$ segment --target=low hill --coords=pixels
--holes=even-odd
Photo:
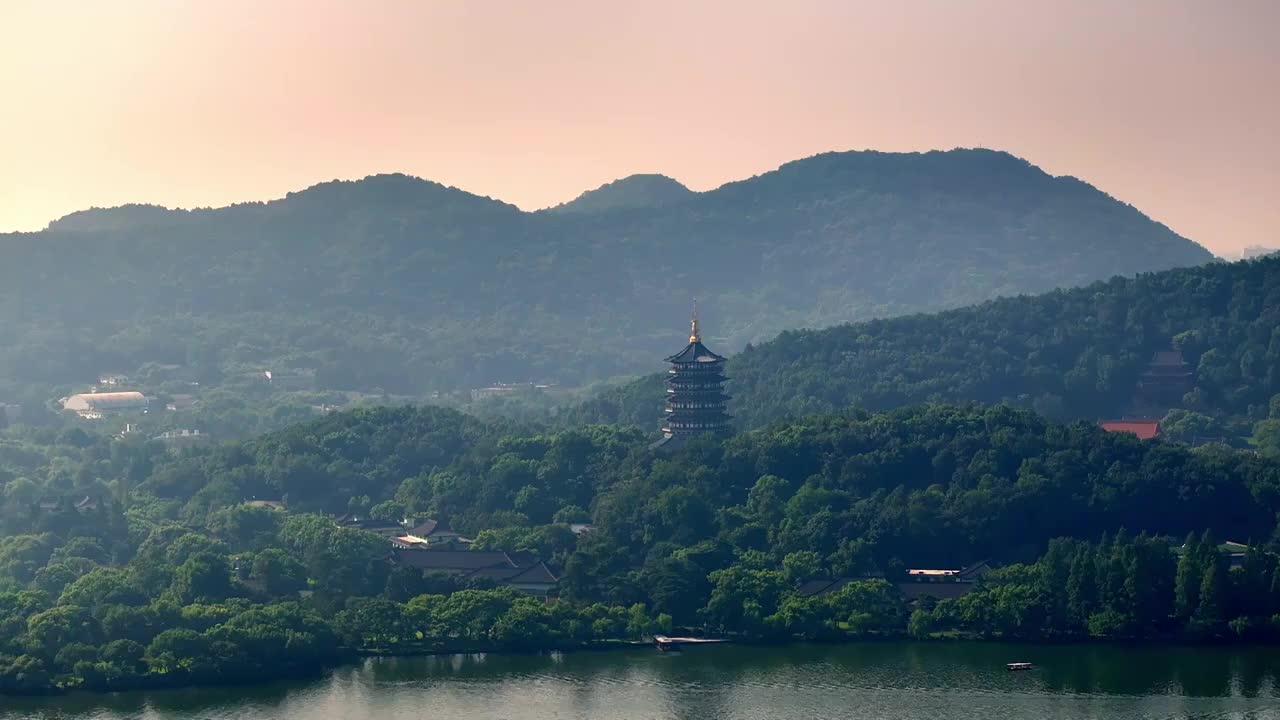
[[[1280,603],[1276,524],[1280,503],[1280,464],[1261,455],[1215,446],[1198,449],[1104,431],[1090,423],[1057,424],[1015,409],[931,406],[883,413],[809,417],[715,443],[703,440],[660,459],[637,430],[598,426],[546,434],[506,429],[438,408],[382,408],[341,413],[247,442],[172,454],[156,444],[98,434],[17,428],[0,433],[0,470],[20,472],[0,497],[0,595],[6,612],[0,639],[12,652],[0,666],[0,693],[46,693],[254,682],[320,672],[336,661],[375,653],[567,650],[697,626],[742,640],[890,638],[906,635],[1051,640],[1087,638],[1273,642]],[[383,532],[405,518],[472,537],[471,550],[397,551]],[[472,572],[426,572],[409,557],[447,559],[459,571],[460,551]],[[372,518],[381,528],[336,523],[324,510]]]
[[[742,428],[758,427],[779,418],[853,407],[878,410],[925,402],[1007,402],[1033,408],[1054,417],[1091,419],[1128,414],[1133,406],[1136,384],[1155,352],[1177,346],[1194,373],[1193,387],[1180,404],[1186,409],[1241,424],[1233,432],[1246,435],[1252,422],[1266,417],[1280,390],[1280,257],[1111,279],[1082,288],[998,300],[952,311],[843,325],[823,330],[788,331],[729,359],[731,410]],[[661,412],[662,376],[654,375],[607,391],[565,414],[574,422],[625,422],[655,429]]]
[[[0,394],[45,385],[73,385],[146,364],[180,367],[183,379],[206,387],[270,370],[306,372],[317,388],[412,394],[532,380],[574,385],[648,370],[677,345],[693,297],[698,298],[714,347],[730,352],[783,331],[968,304],[999,296],[1080,284],[1112,276],[1207,262],[1208,251],[1078,179],[1050,176],[1022,159],[987,149],[914,154],[862,152],[824,154],[676,202],[656,202],[680,191],[665,180],[631,178],[582,198],[574,212],[525,212],[502,202],[400,174],[324,183],[271,202],[189,211],[142,207],[88,211],[54,223],[42,233],[0,235]]]
[[[629,208],[657,208],[689,200],[695,194],[677,181],[667,176],[656,174],[636,174],[606,184],[594,190],[584,192],[574,200],[549,209],[549,212],[586,213]]]
[[[810,555],[810,572],[838,576],[903,567],[960,567],[982,557],[1001,564],[1035,557],[1057,535],[1093,539],[1122,530],[1176,538],[1208,528],[1224,538],[1272,538],[1280,505],[1280,464],[1261,456],[1217,446],[1199,449],[1102,431],[1091,423],[1058,424],[1013,408],[929,406],[872,414],[806,417],[737,436],[721,444],[697,442],[673,457],[656,458],[642,432],[597,425],[544,434],[483,423],[440,408],[379,408],[338,414],[250,441],[175,457],[148,445],[122,447],[100,462],[88,451],[46,471],[56,487],[92,473],[76,472],[77,462],[88,463],[111,481],[136,468],[146,476],[133,483],[136,535],[179,518],[199,532],[224,535],[229,544],[251,542],[281,517],[241,506],[248,498],[287,498],[290,512],[352,512],[385,519],[434,518],[490,547],[536,551],[562,565],[562,594],[623,604],[681,602],[656,579],[676,561],[705,593],[708,573],[737,564],[779,566],[791,552]],[[39,532],[42,520],[11,501],[1,517],[12,532]],[[575,539],[566,523],[589,521],[597,526],[585,539]],[[41,482],[40,467],[25,471]]]

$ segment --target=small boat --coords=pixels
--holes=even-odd
[[[1015,662],[1013,663],[1008,663],[1006,666],[1009,671],[1021,671],[1030,670],[1033,668],[1033,664],[1029,662]]]
[[[728,642],[726,639],[695,637],[669,637],[662,635],[654,635],[653,640],[656,647],[662,652],[680,651],[681,647],[687,645],[716,644]]]

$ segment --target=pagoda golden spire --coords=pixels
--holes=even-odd
[[[701,342],[701,338],[699,328],[699,324],[697,304],[697,301],[695,297],[694,301],[690,329],[689,343]]]

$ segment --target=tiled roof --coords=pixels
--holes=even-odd
[[[958,581],[956,582],[908,582],[896,583],[897,587],[905,599],[909,601],[925,597],[932,597],[939,600],[957,598],[969,593],[975,587],[975,583]]]
[[[426,520],[410,530],[408,534],[421,538],[444,537],[460,537],[459,533],[453,531],[448,527],[433,519],[431,520]]]
[[[857,581],[865,581],[885,578],[881,574],[846,577],[832,579],[821,579],[806,581],[797,587],[797,592],[803,596],[810,596],[838,592],[851,583]]]
[[[448,572],[471,572],[482,569],[527,569],[539,563],[538,559],[528,552],[517,552],[423,549],[398,549],[395,554],[396,561],[418,569]]]
[[[1159,421],[1153,420],[1122,420],[1120,421],[1107,421],[1100,423],[1101,428],[1109,432],[1125,432],[1133,434],[1141,439],[1146,440],[1155,438],[1159,432]]]
[[[824,579],[806,581],[797,587],[797,593],[804,597],[808,597],[838,590],[837,586],[842,587],[851,580],[847,578],[838,580]]]
[[[1181,352],[1177,350],[1167,350],[1154,353],[1151,364],[1155,365],[1172,366],[1181,366],[1185,364],[1183,356]]]
[[[495,567],[479,569],[467,575],[468,578],[484,578],[509,583],[541,583],[554,584],[559,580],[544,563],[540,561],[531,566],[517,568]]]
[[[349,514],[335,518],[335,524],[342,528],[357,529],[375,533],[387,537],[399,536],[404,534],[404,528],[395,522],[363,518]]]
[[[666,361],[670,363],[708,363],[722,361],[726,359],[711,351],[699,341],[695,341],[689,343],[683,350],[676,354],[667,358]]]

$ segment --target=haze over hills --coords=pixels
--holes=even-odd
[[[904,154],[869,152],[830,153],[788,163],[772,172],[697,194],[661,176],[634,176],[598,189],[552,211],[526,213],[511,205],[401,174],[323,183],[274,201],[188,211],[139,206],[74,213],[38,233],[0,235],[0,332],[11,339],[0,351],[0,376],[13,385],[85,383],[106,370],[128,371],[145,363],[181,364],[207,385],[268,367],[313,369],[318,387],[418,393],[532,379],[576,385],[615,375],[651,371],[677,345],[693,298],[702,306],[710,344],[727,353],[782,331],[964,305],[1002,295],[1035,292],[1123,275],[1208,262],[1210,252],[1077,178],[1050,176],[1020,158],[988,149]]]

